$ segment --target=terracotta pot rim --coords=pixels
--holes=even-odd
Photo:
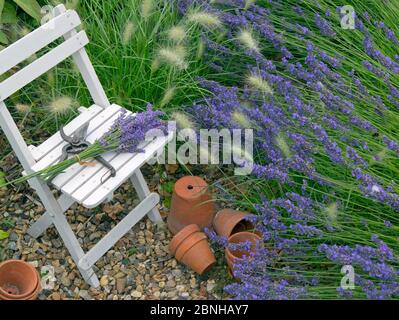
[[[172,239],[169,245],[169,249],[172,255],[173,254],[174,256],[181,243],[183,242],[194,233],[199,232],[200,232],[200,229],[198,225],[194,224],[190,224],[179,231]]]
[[[197,232],[192,234],[191,233],[190,237],[186,238],[186,240],[182,242],[175,252],[175,256],[178,261],[179,261],[183,260],[184,256],[195,246],[202,241],[207,240],[207,236],[203,232]],[[198,233],[198,238],[190,241],[192,243],[188,242],[191,238],[194,238],[197,234]],[[188,248],[184,248],[184,247],[185,243],[187,247]],[[183,251],[182,248],[183,248],[185,249]]]
[[[29,263],[23,260],[11,259],[12,260],[7,260],[1,263],[0,264],[0,268],[6,265],[13,264],[21,264],[28,267],[32,272],[31,277],[34,273],[36,280],[36,284],[34,289],[30,292],[25,294],[18,295],[14,295],[7,293],[1,286],[0,289],[0,295],[11,299],[14,300],[24,299],[30,296],[36,291],[40,284],[40,276],[35,268]]]
[[[250,238],[256,238],[257,240],[257,242],[261,240],[261,238],[258,234],[249,232],[238,232],[240,233],[233,234],[233,235],[229,237],[229,244],[231,239],[231,238],[236,237],[234,236],[245,234],[250,235]],[[226,248],[225,251],[226,254],[228,259],[230,259],[230,261],[234,263],[235,260],[241,260],[244,258],[240,258],[236,256],[235,256],[229,248]],[[252,242],[249,238],[248,240]],[[242,242],[244,242],[243,240]]]
[[[24,301],[31,300],[35,300],[42,289],[40,281],[39,280],[38,284],[33,292],[29,295],[23,298],[14,298],[6,297],[1,294],[0,295],[0,300],[9,301],[13,300],[18,301],[26,300]]]
[[[213,226],[218,235],[222,236],[226,236],[228,239],[233,233],[235,228],[241,224],[246,222],[247,224],[252,226],[255,230],[255,226],[249,221],[244,220],[251,213],[236,210],[228,208],[224,208],[217,212],[213,221]],[[243,232],[250,230],[250,228],[245,228],[244,231],[238,231]],[[237,233],[239,232],[234,232]]]

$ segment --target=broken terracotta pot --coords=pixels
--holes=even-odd
[[[249,215],[248,213],[235,210],[231,209],[223,209],[217,213],[213,222],[213,226],[216,232],[220,236],[224,236],[228,238],[233,234],[240,232],[249,231],[253,231],[256,227],[249,221],[244,219]]]
[[[9,260],[0,264],[0,300],[35,300],[41,290],[40,277],[35,268],[27,262],[20,260]]]
[[[175,185],[172,197],[171,209],[168,218],[168,229],[174,234],[176,234],[186,226],[192,224],[196,224],[203,230],[205,227],[212,228],[212,222],[216,213],[212,197],[208,189],[208,185],[202,178],[193,176],[187,176],[178,180]]]
[[[253,253],[256,248],[257,243],[261,240],[260,236],[254,233],[248,232],[240,232],[232,235],[229,239],[229,244],[238,244],[243,243],[249,241],[251,244],[251,250],[232,250],[226,247],[225,253],[226,259],[229,269],[230,274],[233,274],[232,270],[234,270],[234,265],[245,256],[249,256],[252,251]]]
[[[206,234],[200,231],[200,228],[196,225],[192,224],[183,228],[172,240],[169,247],[171,254],[175,256],[177,260],[196,272],[201,275],[205,273],[216,263],[216,259],[209,245]]]

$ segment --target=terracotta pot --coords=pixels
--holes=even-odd
[[[170,231],[174,234],[176,234],[186,226],[192,224],[196,224],[203,230],[205,227],[212,228],[212,222],[216,213],[213,201],[206,182],[200,177],[187,176],[178,180],[175,185],[172,197],[171,209],[168,218],[168,226]]]
[[[38,285],[33,293],[26,297],[22,298],[11,298],[3,297],[0,293],[0,300],[36,300],[38,296],[42,289],[40,282],[40,280],[38,284]],[[38,276],[39,278],[39,273]]]
[[[9,260],[0,264],[0,300],[35,300],[41,289],[40,282],[40,276],[34,267],[28,263],[20,260]]]
[[[177,249],[180,245],[185,239],[193,234],[193,233],[200,232],[200,228],[197,225],[193,224],[182,229],[179,233],[174,236],[170,243],[169,247],[171,254],[175,255]]]
[[[198,226],[194,225],[189,225],[181,230],[172,240],[169,247],[171,253],[175,256],[177,260],[201,275],[206,272],[216,263],[216,259],[210,248],[206,234],[200,231]]]
[[[246,221],[245,218],[249,213],[234,210],[230,209],[223,209],[217,213],[213,222],[213,226],[218,235],[227,237],[228,238],[233,234],[246,231],[254,230],[255,226],[249,221]]]
[[[230,270],[234,270],[234,266],[243,256],[247,256],[255,250],[257,243],[261,240],[260,236],[254,233],[246,232],[240,232],[232,235],[229,239],[229,243],[238,244],[249,241],[253,244],[252,245],[251,250],[237,250],[233,251],[228,248],[226,248],[225,252],[226,260]]]

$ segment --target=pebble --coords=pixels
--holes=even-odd
[[[66,276],[62,276],[61,281],[61,282],[63,286],[68,287],[71,285],[71,280]]]
[[[116,281],[116,285],[117,291],[120,295],[121,294],[125,291],[127,281],[126,277],[124,278],[118,278]]]
[[[109,283],[108,276],[104,275],[106,276],[102,276],[100,280],[100,284],[102,287],[106,287],[108,284]]]
[[[82,299],[87,300],[92,300],[92,298],[88,292],[87,290],[80,290],[79,293],[79,295]]]
[[[172,275],[176,278],[180,278],[182,275],[182,271],[179,269],[176,269],[172,270]]]
[[[133,291],[131,294],[132,297],[137,298],[141,298],[142,297],[142,293],[138,291]]]
[[[166,283],[166,287],[171,288],[175,288],[176,286],[176,282],[173,280],[168,280]]]
[[[100,279],[100,287],[95,289],[89,287],[82,278],[73,260],[55,229],[51,228],[38,240],[31,238],[26,232],[34,219],[44,213],[44,209],[35,205],[31,201],[27,201],[23,193],[17,194],[10,188],[0,199],[0,221],[9,216],[15,221],[15,227],[7,230],[10,234],[8,238],[2,241],[3,252],[7,254],[6,259],[23,259],[32,263],[39,271],[42,266],[49,266],[53,268],[56,281],[54,289],[42,291],[39,296],[40,300],[56,300],[73,299],[94,300],[171,299],[203,299],[208,295],[207,291],[212,292],[217,283],[212,278],[199,283],[197,276],[194,272],[184,267],[169,255],[168,248],[170,240],[172,236],[166,228],[158,228],[147,218],[142,220],[92,267]],[[73,230],[78,236],[78,240],[85,252],[89,250],[119,222],[101,210],[97,214],[75,204],[66,214]],[[123,207],[123,212],[129,212],[137,201],[132,194],[134,194],[130,182],[123,187],[127,190],[115,194],[115,198]],[[15,215],[18,210],[28,215]],[[129,253],[130,248],[136,249]],[[117,218],[122,218],[122,213]]]
[[[216,286],[215,281],[211,280],[209,281],[208,281],[206,289],[207,289],[207,292],[212,293],[210,292],[214,292],[213,291]]]

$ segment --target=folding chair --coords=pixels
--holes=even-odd
[[[51,181],[51,185],[60,191],[61,196],[56,199],[47,183],[39,178],[32,179],[28,182],[37,193],[47,211],[27,232],[36,239],[54,224],[59,234],[86,282],[95,288],[100,284],[93,268],[94,264],[121,238],[147,214],[154,223],[162,223],[162,219],[156,207],[159,202],[159,195],[150,191],[140,170],[145,163],[161,152],[174,134],[169,132],[169,136],[156,136],[151,142],[143,143],[144,153],[130,154],[107,153],[103,158],[116,169],[116,176],[103,179],[109,170],[96,161],[94,167],[85,167],[77,164],[69,168]],[[24,174],[31,174],[56,163],[61,156],[63,147],[66,143],[62,138],[59,132],[37,147],[26,144],[4,102],[10,96],[66,59],[72,57],[80,72],[90,92],[95,104],[88,108],[79,108],[80,114],[64,128],[66,134],[71,135],[89,123],[87,141],[93,142],[100,138],[111,126],[121,113],[123,108],[109,102],[84,48],[90,42],[85,32],[75,30],[81,23],[78,14],[72,10],[67,11],[62,4],[54,8],[54,18],[46,24],[32,32],[12,45],[0,52],[0,75],[10,70],[37,52],[62,37],[64,42],[0,83],[0,125],[24,169]],[[84,252],[63,214],[76,202],[87,208],[93,208],[111,199],[114,191],[130,178],[140,200],[140,204],[136,207],[87,253]]]

